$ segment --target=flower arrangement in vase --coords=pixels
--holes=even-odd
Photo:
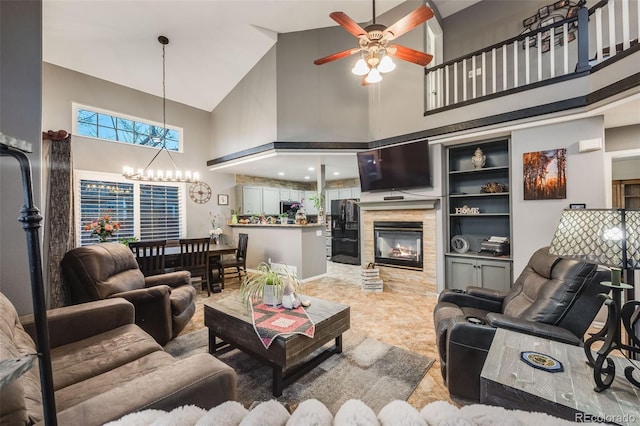
[[[109,214],[105,214],[105,215],[85,226],[84,229],[86,231],[92,231],[91,234],[99,236],[99,242],[107,242],[108,238],[120,229],[120,224],[112,219]]]

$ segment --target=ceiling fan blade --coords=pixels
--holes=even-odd
[[[432,55],[415,50],[404,46],[398,45],[391,45],[387,47],[387,53],[391,56],[399,59],[417,64],[422,66],[426,66],[432,61],[433,57]]]
[[[383,36],[388,40],[392,40],[404,34],[419,25],[425,22],[429,19],[434,16],[433,12],[427,5],[422,5],[389,27],[383,32]]]
[[[356,37],[367,37],[367,32],[357,23],[347,15],[343,12],[334,12],[329,15],[331,18],[339,24],[350,33]]]
[[[314,61],[314,64],[321,65],[329,62],[347,57],[360,52],[361,48],[353,48],[344,51],[332,54]]]

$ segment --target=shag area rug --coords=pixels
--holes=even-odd
[[[301,401],[314,398],[322,402],[334,414],[347,401],[351,399],[361,400],[376,413],[392,400],[407,400],[434,361],[421,355],[348,331],[343,336],[343,353],[331,357],[294,383],[285,388],[282,396],[276,399],[294,410]],[[272,369],[239,350],[232,350],[217,357],[234,369],[238,376],[238,400],[249,409],[253,403],[275,399],[272,394]],[[203,329],[195,332],[180,336],[167,344],[164,349],[175,357],[180,358],[199,352],[208,352],[208,329]]]
[[[383,407],[378,414],[359,400],[349,400],[342,405],[334,417],[319,400],[305,400],[291,413],[277,401],[265,401],[248,410],[236,401],[227,401],[207,411],[191,405],[179,407],[168,413],[160,410],[146,410],[130,414],[105,426],[252,426],[540,426],[568,426],[576,423],[550,416],[546,414],[516,410],[507,410],[501,407],[482,405],[469,405],[459,409],[445,401],[436,401],[429,404],[419,411],[404,401],[396,400]]]

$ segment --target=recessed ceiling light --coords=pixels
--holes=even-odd
[[[336,176],[340,175],[340,172],[334,172],[333,175]]]
[[[286,174],[283,172],[278,172],[279,177],[280,176],[284,176]]]
[[[304,178],[305,180],[309,180],[311,178],[309,176],[305,176]]]
[[[308,169],[309,171],[313,171],[316,169],[313,167],[309,167]]]

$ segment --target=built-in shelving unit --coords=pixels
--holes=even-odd
[[[454,146],[447,148],[446,162],[445,166],[447,193],[445,210],[447,227],[446,268],[445,279],[447,288],[464,289],[468,286],[478,286],[507,291],[511,284],[511,259],[510,252],[498,255],[481,250],[483,241],[492,236],[504,237],[511,241],[511,190],[509,143],[509,139],[501,139]],[[472,160],[479,147],[486,161],[482,167],[475,167]],[[500,188],[499,192],[487,192],[486,185],[496,183]]]

